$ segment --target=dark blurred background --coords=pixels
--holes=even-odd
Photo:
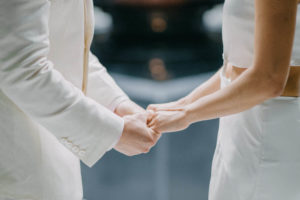
[[[221,38],[222,6],[223,0],[94,0],[95,6],[95,35],[92,50],[106,67],[119,85],[132,99],[145,108],[150,103],[161,103],[175,100],[187,94],[211,76],[222,65],[222,42]],[[149,154],[132,157],[126,157],[114,151],[109,152],[91,169],[82,164],[82,171],[84,191],[84,195],[87,200],[142,200],[207,200],[211,162],[214,151],[218,126],[218,119],[194,124],[185,131],[164,135],[158,143]]]

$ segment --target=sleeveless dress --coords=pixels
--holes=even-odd
[[[300,98],[294,97],[277,97],[266,101],[246,111],[221,118],[215,154],[213,159],[211,177],[209,192],[209,200],[300,200]],[[254,0],[225,0],[223,15],[223,29],[224,61],[235,66],[246,68],[250,67],[253,61],[254,49],[254,17],[255,15]],[[300,12],[298,8],[296,31],[291,62],[291,66],[300,66]],[[225,87],[231,83],[224,75],[224,68],[221,77],[221,88]]]

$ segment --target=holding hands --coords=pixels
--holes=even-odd
[[[140,154],[149,152],[152,147],[156,144],[159,139],[161,135],[160,133],[156,132],[152,129],[147,126],[147,120],[149,117],[150,113],[147,112],[142,108],[133,102],[129,100],[127,100],[118,105],[119,106],[115,109],[115,113],[120,116],[124,118],[124,127],[122,135],[119,141],[114,148],[116,150],[128,156],[132,156]]]
[[[186,106],[182,100],[165,104],[157,104],[149,105],[146,111],[142,108],[133,102],[129,100],[123,102],[116,108],[115,113],[120,116],[124,118],[124,128],[123,133],[119,141],[114,148],[118,151],[128,156],[137,155],[143,153],[148,153],[152,147],[156,144],[160,137],[162,132],[172,132],[182,130],[188,127],[190,123],[187,117],[187,111]]]
[[[186,129],[189,125],[190,124],[188,118],[187,111],[188,111],[185,103],[184,100],[179,100],[177,101],[164,104],[157,104],[149,105],[147,109],[148,112],[152,113],[150,119],[148,119],[148,126],[152,129],[157,132],[171,132],[178,131]]]
[[[124,117],[124,121],[125,121],[123,133],[119,141],[115,147],[116,150],[128,156],[131,156],[143,153],[148,153],[152,147],[156,144],[161,135],[145,125],[147,124],[147,114],[148,113],[145,112],[136,114],[132,115],[129,115]]]
[[[115,109],[115,113],[120,116],[124,118],[124,127],[122,135],[119,141],[114,148],[116,150],[128,156],[132,156],[144,153],[148,153],[152,147],[156,144],[160,137],[162,132],[169,132],[181,130],[187,128],[188,124],[186,120],[186,114],[184,105],[182,101],[172,102],[167,104],[163,104],[149,105],[147,111],[142,108],[133,102],[129,100],[127,100],[118,105],[119,106]]]
[[[158,110],[153,113],[150,120],[149,119],[148,125],[151,129],[157,132],[173,132],[182,130],[186,129],[189,125],[188,121],[186,117],[187,116],[185,108],[176,108],[172,109]]]

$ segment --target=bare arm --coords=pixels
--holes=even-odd
[[[199,99],[193,103],[180,109],[177,109],[177,114],[165,111],[156,112],[157,114],[149,125],[157,131],[173,131],[185,128],[190,124],[197,121],[206,120],[220,117],[241,112],[246,110],[266,100],[280,95],[285,87],[289,71],[289,65],[291,57],[292,47],[295,29],[297,8],[297,0],[256,0],[256,16],[254,62],[253,66],[245,72],[227,87],[223,89]]]
[[[220,71],[222,70],[218,70],[212,77],[194,90],[188,95],[186,97],[182,98],[186,105],[189,104],[190,104],[196,101],[202,97],[206,96],[215,92],[219,90],[220,88]]]
[[[199,86],[186,96],[176,101],[167,103],[159,104],[153,104],[149,105],[147,109],[150,110],[157,111],[155,110],[166,109],[174,108],[178,107],[185,106],[194,102],[202,97],[213,93],[220,89],[220,71],[222,70],[218,70],[211,78]]]

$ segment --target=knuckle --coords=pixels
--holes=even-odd
[[[149,142],[151,146],[154,146],[156,144],[156,140],[154,138]]]
[[[135,155],[137,155],[132,151],[128,151],[124,152],[125,155],[129,157],[131,157]]]
[[[148,153],[149,152],[151,148],[149,147],[147,147],[143,149],[143,153]]]
[[[127,153],[123,153],[127,156],[131,156],[131,154],[126,152]]]
[[[131,157],[137,155],[134,153],[129,153],[129,155],[127,156]]]
[[[159,127],[160,126],[156,123],[155,123],[152,128],[156,133],[157,131],[157,130]]]
[[[151,145],[154,145],[155,143],[155,138],[154,137],[150,137],[147,143]]]
[[[157,133],[155,133],[155,143],[154,141],[155,144],[154,145],[157,143],[161,136],[161,134]]]

